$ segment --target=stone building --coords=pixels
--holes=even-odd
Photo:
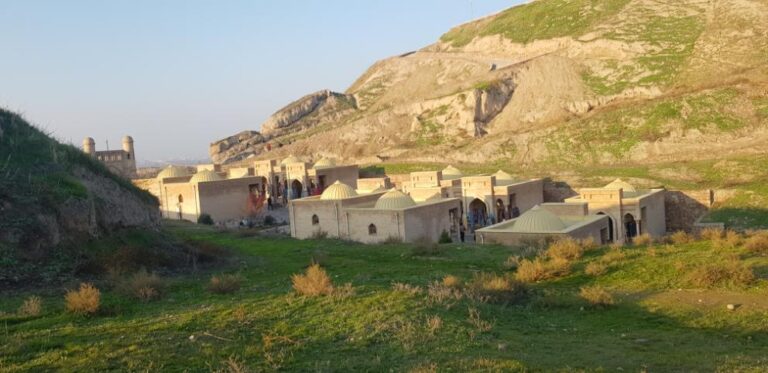
[[[609,231],[609,218],[604,215],[590,215],[586,203],[544,203],[533,208],[516,218],[476,230],[476,242],[483,244],[499,244],[512,246],[525,245],[542,246],[548,242],[567,237],[578,239],[592,239],[599,244],[606,244],[610,242]]]
[[[287,202],[289,200],[315,195],[320,195],[326,187],[337,181],[356,187],[359,174],[358,165],[337,165],[335,161],[324,157],[313,164],[291,156],[281,161],[273,160],[255,161],[252,167],[247,170],[235,169],[229,171],[243,174],[247,172],[250,175],[263,178],[262,182],[265,187],[264,192],[272,196],[277,201]]]
[[[660,237],[666,234],[665,189],[639,189],[620,179],[618,179],[601,188],[588,188],[580,189],[578,196],[566,199],[566,203],[587,203],[589,215],[604,215],[608,217],[609,225],[609,241],[614,242],[630,242],[634,236],[647,233],[655,237]]]
[[[117,150],[97,151],[94,139],[90,137],[86,137],[83,141],[82,151],[100,161],[104,164],[113,172],[128,179],[136,178],[137,174],[136,162],[134,150],[134,142],[132,136],[124,136],[122,140],[122,150]]]
[[[418,202],[403,192],[393,189],[386,191],[377,190],[361,195],[353,187],[337,181],[326,189],[321,195],[291,200],[289,204],[289,212],[292,237],[302,239],[324,236],[351,240],[366,243],[374,243],[392,240],[411,242],[422,240],[436,242],[443,232],[457,232],[460,220],[460,200],[455,198],[432,199]]]

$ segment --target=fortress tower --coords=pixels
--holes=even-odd
[[[113,172],[126,178],[130,179],[136,177],[136,163],[134,149],[134,142],[132,136],[124,136],[122,140],[122,150],[118,150],[96,151],[95,140],[90,137],[86,137],[83,141],[83,152],[97,159],[103,163]]]

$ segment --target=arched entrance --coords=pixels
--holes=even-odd
[[[608,233],[608,238],[609,242],[614,242],[615,238],[614,237],[614,222],[612,218],[608,215],[603,212],[600,212],[596,214],[599,215],[603,215],[608,217],[608,222],[609,224],[608,229],[609,235]]]
[[[293,180],[291,184],[291,198],[301,198],[303,194],[303,187],[301,182],[297,180]]]
[[[469,205],[468,216],[468,225],[474,229],[478,228],[483,227],[487,224],[487,209],[486,205],[482,200],[478,199],[474,199]]]
[[[637,228],[637,223],[633,215],[628,213],[624,217],[624,222],[626,237],[627,241],[631,241],[635,237],[636,237],[638,233]]]
[[[498,222],[500,222],[506,220],[507,216],[506,215],[506,210],[504,204],[504,203],[501,199],[497,199],[496,202],[496,217]]]

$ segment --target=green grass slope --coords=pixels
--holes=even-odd
[[[226,296],[205,291],[210,273],[169,278],[164,298],[145,304],[120,295],[108,281],[95,283],[102,291],[102,312],[88,318],[65,313],[60,288],[41,293],[44,311],[38,316],[18,316],[13,313],[30,292],[19,293],[0,299],[0,326],[0,370],[10,372],[37,370],[84,371],[273,371],[566,371],[761,371],[768,363],[764,351],[768,349],[767,256],[748,250],[740,243],[731,246],[709,241],[612,249],[596,248],[574,262],[568,275],[531,284],[528,295],[513,303],[491,302],[445,296],[429,291],[430,284],[452,274],[467,282],[480,271],[510,278],[516,272],[504,264],[510,255],[527,255],[519,250],[506,247],[446,245],[434,255],[415,255],[410,245],[365,245],[329,240],[305,240],[242,236],[184,224],[170,227],[178,237],[230,248],[240,255],[238,272],[243,278],[243,288]],[[351,282],[355,290],[353,295],[310,298],[297,295],[291,289],[291,275],[303,272],[312,257],[320,258],[336,286]],[[746,285],[725,279],[704,287],[691,284],[690,275],[709,265],[724,268],[734,261],[752,270],[757,278]],[[614,295],[615,305],[604,308],[592,306],[579,296],[581,287],[599,285]],[[605,273],[589,276],[587,266],[602,262]],[[726,309],[727,302],[742,305],[733,312]]]

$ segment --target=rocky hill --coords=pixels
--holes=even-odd
[[[160,218],[157,200],[150,194],[133,186],[130,182],[112,173],[99,162],[89,157],[73,146],[61,144],[28,123],[16,114],[0,109],[0,285],[39,278],[46,267],[52,277],[60,272],[72,270],[85,253],[81,250],[85,242],[128,228],[154,229],[158,227]]]
[[[325,91],[304,97],[274,114],[261,128],[262,132],[249,131],[211,144],[212,160],[227,163],[254,157],[280,157],[290,154],[311,157],[330,156],[353,162],[372,163],[387,160],[426,162],[511,162],[521,166],[650,163],[750,155],[768,152],[768,0],[537,0],[452,29],[436,43],[417,51],[376,62],[344,94]]]

